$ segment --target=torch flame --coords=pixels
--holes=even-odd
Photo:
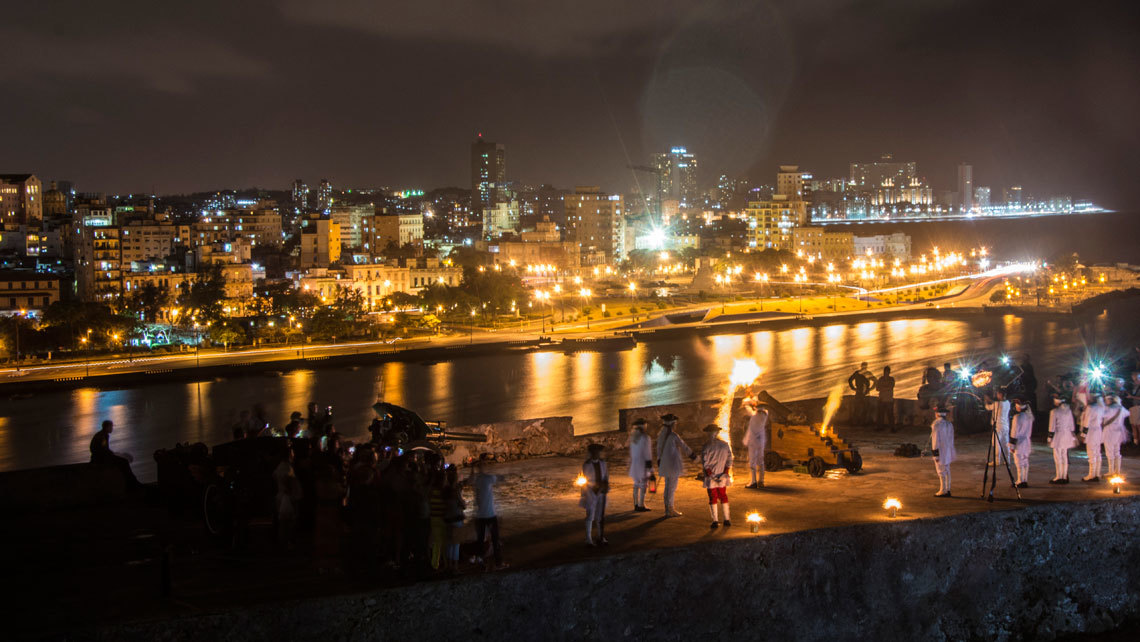
[[[896,510],[901,508],[901,502],[896,498],[888,498],[883,505],[884,509],[896,509]]]
[[[581,487],[587,485],[587,479],[584,475],[580,473],[577,477],[575,481],[575,485]]]
[[[1114,475],[1109,479],[1109,483],[1115,486],[1123,485],[1125,479],[1120,475]]]
[[[746,521],[750,523],[760,523],[764,521],[764,518],[757,512],[753,511],[746,515]]]
[[[823,421],[820,430],[820,437],[826,436],[832,419],[840,406],[844,392],[846,387],[844,383],[839,383],[829,392],[825,407]]]
[[[731,446],[729,427],[733,399],[736,391],[740,388],[746,388],[758,381],[762,373],[762,369],[753,359],[736,359],[722,398],[715,422],[721,429],[718,434],[719,438]]]

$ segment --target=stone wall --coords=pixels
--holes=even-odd
[[[473,639],[549,639],[668,640],[687,639],[870,640],[1051,639],[1063,633],[1104,631],[1140,614],[1140,498],[1132,497],[909,521],[892,521],[775,535],[713,541],[690,546],[611,556],[553,567],[474,576],[361,594],[252,607],[228,612],[102,628],[92,639],[199,640],[327,639],[346,640]]]

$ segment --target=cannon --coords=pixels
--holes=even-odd
[[[378,402],[372,406],[376,416],[368,430],[372,435],[372,442],[382,447],[399,449],[403,451],[429,451],[441,455],[449,454],[455,448],[451,442],[487,442],[486,435],[475,433],[463,433],[446,430],[446,424],[442,421],[426,421],[413,411],[390,403]]]
[[[862,469],[862,459],[859,450],[838,436],[833,425],[824,431],[821,424],[809,424],[805,416],[782,403],[764,390],[756,396],[769,407],[769,442],[764,461],[765,470],[771,472],[782,470],[789,464],[806,466],[808,473],[814,477],[822,477],[828,468],[843,467],[851,474]]]

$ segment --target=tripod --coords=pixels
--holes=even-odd
[[[997,460],[999,453],[1018,500],[1022,499],[1020,492],[1010,468],[1005,449],[1001,448],[996,424],[991,424],[991,438],[987,453],[986,465],[983,473],[982,498],[991,503],[994,501],[994,490],[998,476],[997,469]],[[989,475],[990,463],[991,459],[994,463],[994,472],[991,478]],[[989,484],[989,491],[986,490],[987,480]]]

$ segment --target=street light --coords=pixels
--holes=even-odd
[[[88,328],[86,335],[79,340],[85,347],[85,377],[89,377],[90,355],[90,337],[92,330]]]
[[[473,344],[473,333],[475,322],[476,310],[472,307],[470,311],[471,320],[470,325],[469,344]]]
[[[587,329],[591,328],[590,327],[590,315],[586,312],[586,307],[588,304],[589,298],[592,293],[590,289],[586,288],[582,288],[579,293],[583,300],[583,313],[586,317],[587,325]]]
[[[17,315],[13,315],[13,320],[15,327],[15,351],[16,371],[20,372],[20,336],[19,332],[20,328],[20,324],[19,319],[23,317],[26,313],[26,310],[20,309]]]

